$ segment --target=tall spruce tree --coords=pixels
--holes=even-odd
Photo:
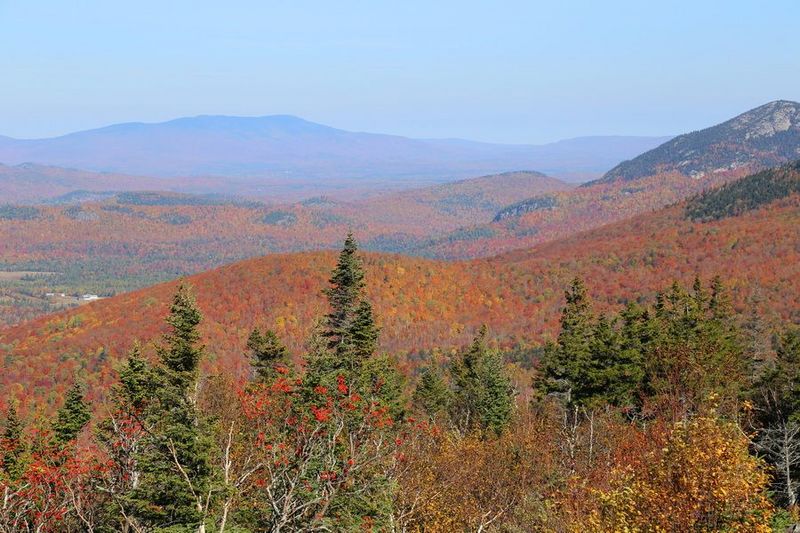
[[[136,341],[128,354],[127,360],[120,366],[118,383],[113,386],[109,398],[109,414],[98,425],[96,436],[98,441],[103,446],[112,466],[108,471],[106,477],[108,481],[105,489],[111,498],[107,506],[104,521],[109,530],[131,533],[141,529],[133,516],[127,512],[136,506],[135,492],[139,487],[141,476],[138,453],[146,435],[144,424],[148,405],[155,392],[150,366],[141,353],[141,346]],[[126,511],[120,514],[120,509]]]
[[[23,458],[26,448],[23,438],[23,425],[19,417],[14,402],[9,407],[7,412],[0,443],[0,448],[2,451],[2,471],[9,479],[14,480],[18,479],[23,470]]]
[[[330,287],[324,291],[329,303],[330,310],[325,318],[323,334],[328,340],[328,348],[344,359],[343,364],[349,363],[354,364],[352,350],[352,330],[360,304],[363,300],[363,293],[365,285],[363,268],[360,259],[357,254],[358,248],[354,237],[351,232],[345,240],[343,248],[340,253],[337,264],[329,281]]]
[[[545,348],[537,381],[537,389],[546,394],[556,394],[562,396],[567,404],[581,403],[595,391],[593,372],[596,370],[592,358],[592,344],[594,340],[594,318],[584,282],[576,277],[565,294],[566,304],[562,312],[560,323],[561,327],[556,344],[548,343]]]
[[[140,343],[136,342],[130,350],[126,361],[119,371],[119,382],[112,392],[112,399],[119,409],[123,409],[139,416],[142,412],[152,394],[152,379],[150,366],[142,355]]]
[[[288,370],[290,361],[289,353],[287,348],[272,330],[267,330],[263,333],[256,327],[251,333],[247,342],[247,347],[251,352],[251,365],[254,371],[256,381],[264,383],[272,381],[282,370]]]
[[[487,346],[487,329],[484,324],[480,329],[472,343],[450,366],[451,379],[453,386],[453,394],[450,406],[451,419],[457,429],[463,433],[476,429],[500,434],[510,421],[513,410],[513,388],[503,366],[502,359],[498,353]]]
[[[155,529],[170,527],[178,531],[204,531],[211,477],[210,454],[211,442],[210,433],[198,414],[196,397],[199,367],[204,351],[199,342],[198,326],[202,318],[189,287],[181,284],[176,292],[166,321],[171,328],[156,351],[161,363],[153,369],[153,397],[147,407],[146,420],[148,435],[138,462],[142,471],[141,480],[131,499],[136,505],[136,513],[141,523]]]
[[[645,373],[643,355],[644,344],[649,343],[652,332],[647,313],[633,304],[622,313],[620,328],[618,319],[609,319],[603,315],[597,318],[593,315],[585,286],[581,280],[576,278],[565,295],[566,303],[561,316],[561,329],[556,343],[547,343],[535,384],[539,393],[556,395],[562,399],[566,405],[590,408],[597,408],[609,404],[624,407],[634,407]]]
[[[371,306],[365,295],[365,286],[363,266],[357,254],[358,249],[356,241],[352,234],[348,234],[330,279],[330,287],[323,291],[328,300],[330,310],[322,322],[320,336],[327,341],[325,348],[309,355],[307,378],[311,384],[335,385],[338,376],[343,376],[348,383],[367,382],[361,377],[362,367],[375,353],[379,331],[375,323]]]
[[[62,446],[74,441],[91,418],[89,407],[84,398],[83,386],[76,382],[68,391],[66,395],[64,404],[59,410],[53,425],[53,434],[55,443]]]
[[[447,412],[451,399],[451,392],[443,378],[437,364],[433,360],[422,372],[419,380],[413,394],[413,401],[414,405],[432,419],[443,413]]]
[[[377,349],[379,330],[375,323],[371,304],[366,299],[362,299],[359,303],[356,309],[350,333],[352,348],[352,355],[356,360],[363,361],[371,357]]]

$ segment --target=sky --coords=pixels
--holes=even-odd
[[[0,135],[34,139],[126,121],[154,122],[199,114],[259,115],[291,114],[339,128],[420,137],[454,137],[505,143],[542,143],[584,135],[669,135],[706,127],[774,99],[800,100],[800,42],[797,38],[800,4],[797,0],[590,1],[310,0],[208,1],[0,0]]]

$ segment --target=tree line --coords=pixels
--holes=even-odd
[[[595,314],[584,283],[576,278],[567,290],[557,338],[542,347],[533,382],[517,388],[486,326],[467,347],[449,357],[433,357],[417,376],[404,375],[391,355],[379,352],[380,329],[365,290],[365,277],[354,237],[348,235],[325,293],[329,310],[320,318],[301,358],[293,356],[273,330],[254,328],[243,350],[251,363],[248,379],[201,373],[201,362],[210,356],[197,329],[203,318],[189,286],[179,286],[166,319],[169,329],[151,357],[136,343],[118,372],[118,380],[102,405],[88,405],[80,380],[71,388],[53,420],[21,420],[13,406],[7,411],[0,439],[0,531],[182,532],[307,531],[769,531],[796,518],[800,451],[800,329],[789,327],[775,337],[775,358],[761,358],[733,310],[721,277],[714,277],[707,288],[699,279],[689,288],[674,283],[652,302],[630,303],[618,315]]]

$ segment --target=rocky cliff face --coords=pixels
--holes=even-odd
[[[749,111],[723,123],[706,129],[681,135],[629,161],[625,161],[607,173],[599,182],[626,181],[667,172],[675,172],[699,179],[710,173],[726,172],[744,168],[753,170],[776,165],[800,158],[800,104],[789,101],[775,101]]]

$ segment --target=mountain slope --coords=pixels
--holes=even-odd
[[[10,164],[33,162],[95,170],[157,176],[227,176],[281,179],[296,182],[345,180],[398,179],[432,179],[440,182],[477,175],[528,168],[573,175],[599,175],[622,158],[636,155],[644,146],[655,147],[663,138],[635,138],[619,137],[590,141],[578,139],[544,146],[504,145],[456,140],[420,140],[398,136],[345,131],[284,115],[258,117],[198,116],[154,124],[135,123],[119,124],[48,139],[26,140],[0,138],[0,161]]]
[[[698,178],[711,173],[729,171],[745,168],[751,170],[773,166],[792,160],[800,158],[800,103],[780,100],[772,102],[751,110],[718,125],[698,131],[681,135],[631,160],[619,164],[604,175],[600,182],[629,181],[643,177],[672,172]]]
[[[800,104],[778,100],[738,116],[718,126],[679,136],[631,161],[620,164],[602,179],[586,183],[570,191],[560,191],[523,199],[498,211],[491,222],[465,227],[412,248],[406,252],[432,257],[456,259],[486,255],[487,249],[497,253],[537,245],[670,205],[708,189],[733,181],[773,164],[780,164],[800,158]]]
[[[675,278],[689,284],[696,274],[706,279],[719,272],[732,284],[734,305],[741,310],[751,305],[767,316],[798,321],[800,286],[800,195],[795,194],[744,214],[705,223],[689,220],[683,204],[527,250],[486,260],[444,262],[381,254],[366,254],[367,280],[382,327],[382,348],[405,354],[410,365],[420,351],[466,343],[479,324],[486,322],[503,345],[523,340],[536,342],[556,331],[563,288],[575,274],[585,278],[600,308],[618,307],[629,298],[665,287]],[[0,384],[0,398],[26,397],[41,400],[59,395],[77,372],[86,377],[95,398],[112,379],[112,368],[136,337],[147,342],[163,331],[163,323],[174,281],[116,297],[0,331],[0,361],[4,361]],[[313,323],[324,311],[324,300],[320,293],[335,262],[334,253],[279,254],[245,261],[190,277],[206,319],[201,328],[212,356],[209,365],[240,373],[245,367],[244,347],[249,329],[255,325],[274,327],[297,354]]]

